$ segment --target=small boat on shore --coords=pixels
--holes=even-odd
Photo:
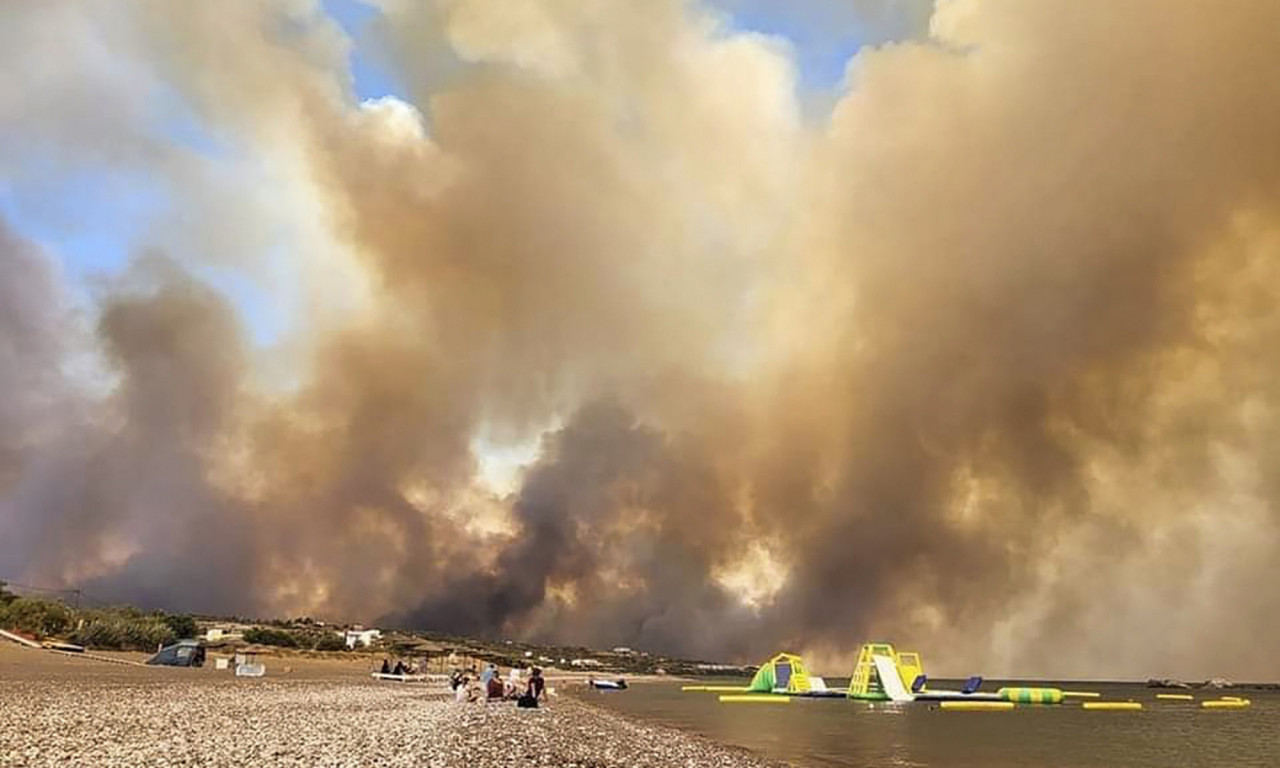
[[[628,686],[624,679],[619,679],[614,681],[590,679],[587,684],[597,690],[605,691],[626,690]]]

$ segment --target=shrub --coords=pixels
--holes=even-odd
[[[72,635],[73,642],[88,648],[121,650],[124,643],[123,633],[117,621],[104,620],[87,622]]]
[[[179,639],[196,637],[197,633],[197,628],[195,620],[189,615],[183,614],[169,614],[167,615],[162,615],[162,620],[172,631]]]
[[[32,634],[39,638],[64,635],[71,626],[73,619],[71,611],[61,603],[53,601],[33,598],[14,597],[5,601],[0,611],[0,623],[9,628]]]
[[[318,651],[342,651],[347,650],[347,646],[344,637],[335,633],[327,633],[320,636],[315,642],[314,649]]]
[[[160,616],[137,616],[108,612],[92,613],[72,636],[73,641],[88,648],[123,650],[155,651],[159,646],[171,644],[180,638]]]
[[[288,632],[280,629],[255,627],[245,631],[243,637],[249,643],[290,648],[297,648],[299,644],[295,636]]]

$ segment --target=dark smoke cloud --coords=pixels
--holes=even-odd
[[[7,230],[0,232],[0,574],[84,586],[113,597],[214,612],[314,614],[465,632],[749,659],[786,644],[838,671],[861,640],[881,637],[917,647],[946,671],[993,675],[1280,675],[1265,645],[1277,610],[1277,303],[1280,203],[1280,82],[1272,37],[1280,10],[1261,0],[1214,8],[1134,0],[1099,11],[1063,1],[1018,5],[959,0],[938,4],[927,39],[864,50],[848,66],[848,88],[822,126],[801,119],[791,51],[780,41],[734,31],[696,2],[383,2],[374,32],[412,97],[356,103],[343,32],[312,2],[201,5],[57,3],[4,11],[18,28],[111,42],[113,69],[31,45],[0,52],[42,76],[44,96],[0,133],[0,164],[33,190],[29,150],[154,173],[174,199],[137,248],[164,247],[99,288],[89,317],[72,308],[47,255]],[[280,271],[290,290],[290,332],[276,345],[250,344],[235,310],[205,279],[227,268],[255,281]],[[142,83],[157,84],[217,138],[225,166],[195,157],[149,125]],[[494,448],[538,446],[511,490],[483,481]],[[82,124],[111,97],[126,103],[103,140]],[[113,158],[101,142],[130,147]]]
[[[500,553],[492,572],[469,575],[446,584],[441,594],[400,621],[431,626],[450,626],[476,634],[526,628],[547,639],[572,638],[601,647],[631,642],[643,647],[678,648],[707,656],[754,649],[744,636],[752,615],[725,589],[706,577],[719,564],[733,561],[737,550],[747,544],[736,524],[728,486],[700,447],[683,444],[641,424],[618,402],[598,402],[582,408],[565,428],[547,437],[539,463],[530,470],[512,507],[520,536]]]

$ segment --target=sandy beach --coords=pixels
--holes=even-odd
[[[298,659],[268,660],[268,678],[239,680],[226,671],[143,668],[0,645],[0,766],[262,766],[573,766],[597,768],[616,766],[771,766],[775,763],[680,732],[641,723],[593,707],[570,694],[570,681],[559,681],[559,693],[544,709],[520,710],[509,704],[455,704],[442,689],[419,684],[378,683],[367,677],[364,661],[333,662]]]

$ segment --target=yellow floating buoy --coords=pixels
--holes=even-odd
[[[1242,697],[1232,696],[1222,696],[1219,698],[1223,700],[1234,701],[1246,701]]]
[[[944,701],[940,703],[942,709],[950,711],[1007,711],[1015,708],[1015,703],[1008,701]]]
[[[1060,689],[1052,688],[1018,687],[1005,687],[998,690],[996,694],[1008,701],[1020,703],[1043,704],[1057,704],[1061,702],[1064,694]]]
[[[1208,700],[1200,702],[1202,707],[1208,709],[1241,709],[1251,706],[1251,702],[1246,699],[1237,699]]]
[[[750,689],[743,686],[704,685],[702,686],[685,686],[682,690],[705,692],[733,693],[748,693]]]
[[[1194,701],[1194,696],[1190,694],[1171,694],[1165,693],[1163,694],[1156,694],[1156,698],[1162,700]]]
[[[1098,698],[1102,695],[1097,692],[1066,691],[1062,691],[1063,698]]]
[[[770,694],[757,694],[755,695],[720,695],[718,698],[720,703],[789,703],[791,699],[787,696],[774,695]]]
[[[1109,710],[1122,711],[1141,710],[1144,706],[1139,702],[1099,701],[1095,702],[1085,702],[1081,704],[1082,708],[1088,710]]]

